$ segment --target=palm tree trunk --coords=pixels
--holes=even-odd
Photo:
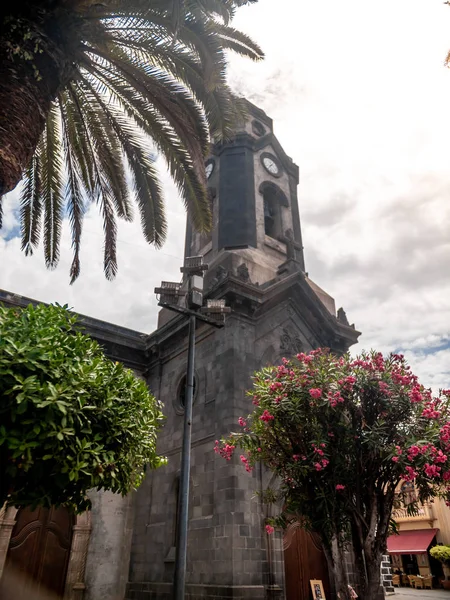
[[[31,61],[21,57],[11,56],[11,50],[4,38],[0,38],[0,197],[15,188],[31,159],[45,125],[45,121],[52,101],[56,96],[62,79],[61,74],[63,70],[48,54],[33,54]]]

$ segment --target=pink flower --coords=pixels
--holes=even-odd
[[[414,470],[411,466],[406,466],[406,471],[408,472],[401,477],[406,481],[412,481],[417,477],[418,473],[418,472]]]
[[[260,417],[260,421],[261,420],[265,422],[268,422],[274,419],[274,416],[269,413],[267,409],[266,409]]]
[[[335,491],[343,491],[345,489],[345,485],[339,484],[337,484],[335,489],[337,490]]]
[[[314,464],[314,466],[317,471],[321,471],[323,467],[322,466],[321,464],[317,462],[317,463]]]
[[[218,454],[223,458],[225,458],[228,462],[232,458],[235,447],[234,445],[227,444],[222,448],[220,448],[218,439],[215,442],[215,446],[214,451]]]
[[[318,388],[312,388],[309,390],[310,396],[316,399],[320,398],[322,395],[322,390]]]
[[[392,459],[393,462],[397,462],[399,461],[399,457],[397,456],[393,456]]]
[[[245,427],[247,424],[243,417],[239,417],[238,422],[241,427]]]
[[[427,462],[424,467],[425,474],[429,477],[436,477],[440,476],[441,467],[439,467],[435,465],[431,465]]]
[[[409,394],[410,401],[413,403],[417,403],[422,402],[423,398],[420,387],[419,385],[413,387]]]
[[[274,530],[274,526],[273,528],[271,525],[266,525],[265,528],[267,534],[269,535],[273,534]]]

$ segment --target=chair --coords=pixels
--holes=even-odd
[[[396,574],[395,573],[392,577],[392,582],[393,586],[395,586],[399,587],[400,585],[400,575]]]
[[[424,589],[424,578],[419,576],[415,576],[414,578],[415,584],[415,588],[418,589]]]
[[[433,576],[431,575],[429,575],[423,578],[424,589],[425,588],[427,588],[432,589],[433,585]]]
[[[411,575],[408,575],[407,578],[411,587],[414,588],[415,588],[415,576]]]

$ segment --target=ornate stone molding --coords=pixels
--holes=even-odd
[[[91,523],[91,514],[89,510],[77,516],[76,523],[73,528],[73,532],[71,548],[67,573],[63,600],[82,600],[85,588],[85,571],[89,542],[92,528]]]
[[[2,575],[5,564],[9,546],[12,531],[16,521],[16,517],[18,510],[17,508],[3,506],[0,510],[0,578]]]
[[[303,350],[303,344],[299,336],[294,334],[291,334],[287,328],[283,328],[280,337],[280,350],[288,354],[297,354]]]

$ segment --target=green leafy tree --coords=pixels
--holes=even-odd
[[[45,262],[52,269],[58,264],[62,217],[69,215],[73,249],[71,280],[75,281],[80,271],[79,256],[83,217],[88,202],[96,202],[103,219],[104,235],[104,272],[109,280],[117,273],[116,242],[116,217],[132,220],[133,209],[126,173],[129,169],[145,239],[158,247],[163,243],[166,233],[163,196],[149,141],[164,156],[194,225],[201,231],[211,226],[204,162],[209,142],[209,132],[217,139],[228,137],[244,105],[232,95],[226,83],[226,53],[228,49],[257,60],[263,54],[253,41],[229,25],[236,8],[253,0],[46,0],[3,0],[0,14],[0,228],[1,224],[1,197],[15,187],[25,173],[21,207],[22,249],[29,255],[36,248],[43,227]]]
[[[446,566],[450,568],[450,546],[441,545],[437,545],[430,549],[430,555],[435,559],[439,561]]]
[[[353,545],[359,577],[359,595],[366,600],[375,600],[379,591],[381,559],[391,527],[391,515],[400,481],[414,481],[419,503],[437,496],[450,500],[450,389],[435,397],[420,385],[402,356],[393,354],[385,358],[379,353],[364,354],[355,359],[349,356],[338,357],[319,349],[307,355],[299,353],[294,361],[283,360],[282,366],[266,368],[256,374],[251,392],[255,406],[253,413],[239,421],[243,431],[216,445],[216,451],[230,461],[237,446],[243,450],[240,459],[249,472],[259,461],[279,477],[279,489],[265,492],[267,498],[281,502],[285,509],[276,520],[267,524],[267,532],[271,533],[274,525],[285,525],[293,519],[319,534],[340,599],[350,598],[344,556],[348,544]]]
[[[76,317],[63,307],[41,305],[34,307],[30,305],[27,309],[0,308],[0,507],[5,502],[12,505],[66,505],[80,512],[90,505],[86,492],[91,488],[104,489],[125,494],[140,484],[146,467],[155,468],[166,462],[156,452],[156,436],[162,420],[161,404],[151,395],[145,383],[122,365],[106,358],[99,344],[76,329]]]

